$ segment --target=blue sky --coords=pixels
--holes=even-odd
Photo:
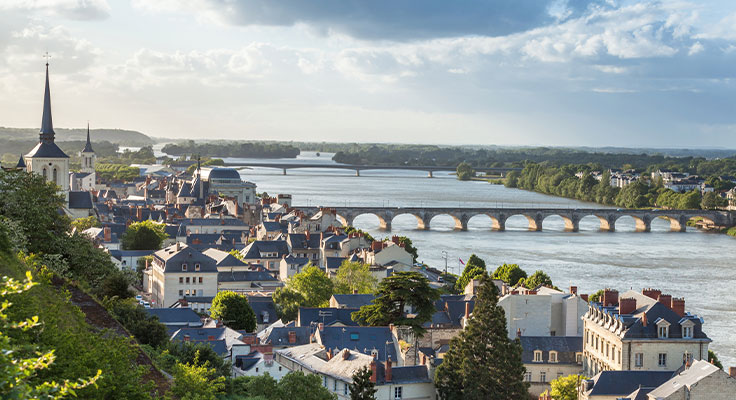
[[[585,146],[736,147],[736,1],[556,0],[369,0],[4,0],[0,4],[0,126],[37,127],[40,122],[44,52],[50,52],[54,122],[61,127],[82,127],[88,119],[94,127],[134,129],[158,137],[471,144]]]

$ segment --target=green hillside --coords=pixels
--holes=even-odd
[[[91,129],[90,134],[92,142],[100,142],[105,141],[123,146],[132,146],[137,147],[155,144],[155,141],[146,135],[137,131],[117,129]],[[0,140],[11,140],[16,141],[31,140],[38,141],[38,128],[16,128],[0,127]],[[87,132],[86,128],[76,129],[55,128],[56,136],[56,141],[60,142],[73,141],[85,141]]]

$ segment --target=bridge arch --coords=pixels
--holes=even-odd
[[[387,216],[382,213],[372,212],[360,212],[353,215],[349,218],[343,217],[347,223],[349,221],[348,225],[353,225],[354,220],[359,217],[365,215],[373,215],[378,219],[379,223],[379,229],[384,230],[391,230],[391,219],[387,218]],[[339,213],[338,216],[342,216]]]
[[[543,225],[551,221],[546,221],[551,217],[553,222],[556,219],[561,219],[564,225],[563,231],[578,232],[579,230],[579,217],[575,215],[568,215],[560,213],[552,213],[544,215],[542,220]]]
[[[474,214],[468,218],[468,227],[480,225],[480,220],[489,221],[490,223],[490,229],[498,231],[503,231],[505,228],[505,218],[501,217],[498,215],[490,213],[478,213]],[[486,228],[489,224],[485,223]]]
[[[633,219],[635,223],[635,231],[640,232],[651,232],[651,216],[647,214],[641,214],[625,213],[623,214],[619,214],[615,216],[614,224],[618,223],[621,218],[629,217]]]

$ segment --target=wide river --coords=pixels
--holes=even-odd
[[[416,230],[416,218],[409,215],[397,216],[392,223],[392,232],[379,231],[377,216],[365,215],[356,218],[354,224],[377,238],[398,234],[410,237],[418,249],[419,260],[437,268],[445,268],[442,250],[448,253],[448,268],[457,274],[462,269],[458,259],[466,260],[473,253],[484,259],[491,270],[502,263],[516,263],[529,273],[542,270],[549,274],[555,285],[566,289],[571,285],[578,286],[580,293],[592,293],[601,288],[614,288],[622,292],[630,289],[657,288],[676,297],[685,297],[687,310],[703,318],[705,331],[713,341],[711,346],[726,367],[736,366],[736,239],[725,235],[700,232],[690,227],[685,233],[669,231],[669,222],[655,219],[650,233],[634,232],[634,220],[625,216],[617,221],[616,232],[600,232],[597,217],[586,217],[580,224],[580,232],[566,232],[561,217],[550,217],[544,220],[542,232],[528,232],[526,219],[520,215],[507,220],[505,232],[491,231],[491,220],[484,215],[470,219],[468,231],[455,231],[453,220],[448,216],[434,217],[429,231]],[[435,173],[433,179],[428,179],[425,172],[388,170],[362,171],[360,178],[351,170],[311,169],[291,169],[285,177],[280,169],[255,168],[240,171],[243,178],[256,183],[260,192],[293,194],[293,205],[352,206],[428,206],[551,207],[589,208],[597,205],[479,182],[461,182],[449,173]],[[252,160],[259,161],[330,163],[332,154],[305,152],[295,160]]]

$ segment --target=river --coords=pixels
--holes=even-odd
[[[448,268],[457,274],[462,269],[458,259],[466,260],[472,252],[485,260],[490,269],[503,263],[516,263],[529,273],[542,270],[549,274],[556,286],[566,289],[571,285],[577,286],[580,293],[592,293],[607,286],[622,291],[652,287],[686,300],[686,310],[705,319],[704,330],[714,342],[710,346],[718,355],[725,367],[736,366],[736,278],[732,269],[736,266],[736,239],[725,235],[701,232],[689,227],[686,232],[670,232],[668,221],[655,220],[649,233],[634,232],[634,219],[625,216],[617,221],[616,232],[598,232],[599,222],[595,217],[587,217],[580,222],[580,232],[566,232],[561,217],[545,218],[542,232],[528,232],[526,219],[520,215],[507,220],[505,232],[492,231],[489,217],[478,216],[471,219],[467,231],[454,231],[454,221],[448,216],[437,216],[431,222],[431,231],[416,230],[416,219],[408,214],[393,219],[391,233],[379,230],[377,216],[363,215],[355,219],[354,224],[377,238],[398,234],[410,237],[418,249],[419,260],[437,268],[444,268],[443,250],[449,254]],[[435,173],[431,180],[425,172],[388,170],[361,171],[360,178],[351,170],[315,169],[291,169],[284,177],[281,170],[264,168],[240,170],[243,178],[256,183],[260,192],[293,194],[293,205],[354,206],[468,206],[593,208],[598,205],[480,182],[461,182],[449,173]],[[312,152],[305,152],[296,159],[287,162],[332,163],[331,154],[323,153],[319,158]],[[228,162],[237,162],[243,159],[224,159]],[[260,159],[251,161],[285,161]]]

